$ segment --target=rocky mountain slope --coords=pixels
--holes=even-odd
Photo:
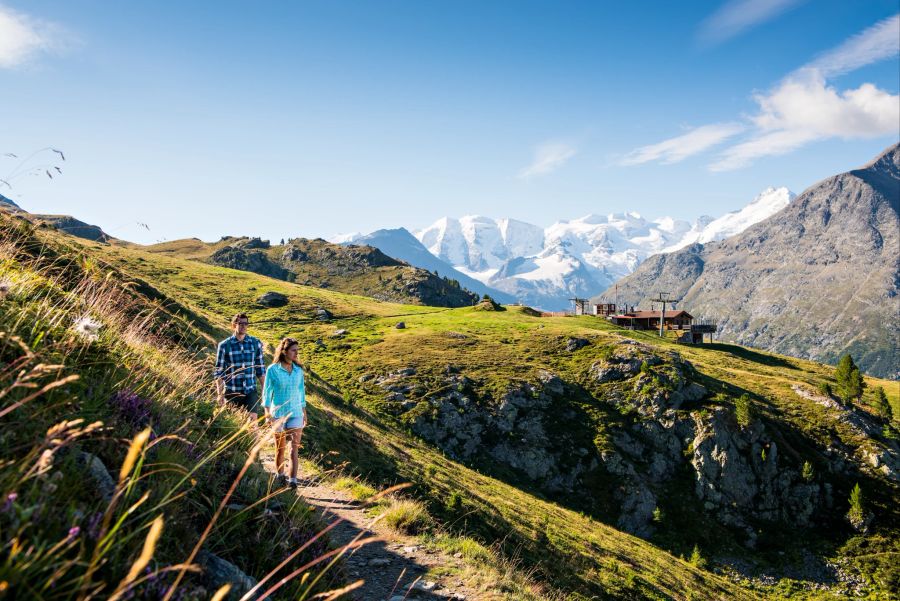
[[[173,241],[146,247],[152,252],[204,261],[213,264],[252,272],[301,284],[367,296],[380,300],[448,307],[470,306],[480,297],[461,286],[459,282],[397,260],[370,246],[333,244],[320,239],[293,239],[282,245],[272,245],[267,241],[256,238],[226,237],[215,243],[206,243],[196,239]]]
[[[900,336],[900,296],[900,224],[900,146],[894,145],[865,167],[828,178],[806,190],[783,210],[732,238],[709,244],[693,244],[673,253],[653,256],[617,284],[619,302],[643,306],[659,291],[671,292],[691,314],[718,320],[721,339],[834,364],[842,354],[851,353],[866,372],[892,378],[900,378],[900,357],[896,343]],[[610,299],[614,291],[608,290],[597,299]]]
[[[480,295],[488,294],[500,302],[506,303],[514,302],[514,298],[456,270],[452,265],[434,255],[416,238],[404,228],[378,230],[366,235],[358,234],[342,237],[333,241],[342,244],[350,244],[371,246],[391,257],[457,281],[465,288]]]
[[[54,228],[74,236],[94,241],[107,242],[114,239],[109,235],[98,226],[88,224],[71,216],[65,215],[33,214],[26,211],[10,199],[0,194],[0,206],[7,210],[27,214],[33,222]]]

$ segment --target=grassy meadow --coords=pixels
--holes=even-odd
[[[594,317],[538,317],[522,306],[493,311],[402,305],[282,281],[122,244],[98,244],[32,228],[2,216],[4,232],[0,274],[12,291],[0,306],[3,358],[7,365],[32,352],[31,364],[57,365],[40,376],[49,382],[80,376],[8,412],[28,391],[16,389],[2,401],[4,444],[0,491],[17,493],[16,512],[46,503],[47,474],[32,469],[46,448],[43,432],[62,420],[103,421],[103,429],[79,435],[69,446],[91,452],[115,473],[135,444],[141,459],[116,483],[112,505],[82,497],[77,465],[60,464],[51,520],[37,524],[29,515],[0,516],[0,544],[54,551],[40,568],[7,563],[0,582],[38,582],[62,569],[66,593],[46,593],[47,598],[68,598],[93,586],[107,595],[117,583],[149,590],[150,584],[125,579],[159,516],[165,524],[153,554],[154,582],[170,583],[192,549],[202,544],[260,578],[274,568],[293,544],[317,536],[304,504],[285,500],[255,463],[245,463],[257,444],[238,417],[214,407],[209,371],[215,340],[226,336],[229,317],[240,310],[250,312],[251,332],[271,347],[288,334],[302,341],[300,358],[309,373],[310,425],[305,435],[306,453],[321,470],[344,478],[340,485],[363,498],[397,483],[412,483],[407,496],[426,511],[412,530],[427,544],[460,550],[475,566],[490,565],[499,598],[751,599],[762,598],[839,598],[788,580],[768,584],[735,577],[689,557],[696,546],[707,556],[745,553],[726,530],[710,523],[693,504],[691,490],[673,489],[660,504],[668,519],[650,541],[615,529],[608,504],[614,478],[596,477],[575,494],[550,494],[520,474],[479,456],[464,464],[412,434],[411,423],[444,386],[448,366],[464,374],[482,403],[495,402],[516,382],[536,382],[544,371],[553,373],[577,389],[565,408],[575,416],[551,434],[596,452],[611,449],[610,428],[640,419],[634,411],[601,401],[610,390],[591,376],[591,364],[607,356],[623,338],[633,338],[664,354],[672,350],[691,363],[710,395],[681,409],[693,413],[731,405],[744,393],[750,396],[754,413],[780,436],[779,444],[791,465],[809,461],[819,473],[829,469],[820,448],[836,443],[860,450],[875,443],[827,408],[796,393],[793,386],[813,392],[833,379],[833,368],[726,344],[684,346],[648,333],[624,331]],[[857,475],[879,520],[874,536],[820,535],[822,551],[871,583],[874,598],[889,598],[883,574],[897,558],[897,484],[862,469]],[[406,368],[415,368],[412,410],[397,415],[371,378]],[[780,550],[795,553],[797,541],[773,531],[753,560],[778,563]],[[284,599],[313,594],[344,582],[338,567],[311,588],[296,581]],[[147,401],[137,422],[109,401],[125,390]],[[882,386],[900,416],[900,385],[868,378],[861,409],[867,411],[875,386]],[[96,540],[80,533],[63,544],[72,527],[87,531],[89,518],[99,512],[107,526]],[[255,306],[255,298],[269,290],[288,295],[289,305],[275,309]],[[102,324],[96,337],[73,333],[72,324],[86,314]],[[310,561],[326,551],[318,539],[295,562]],[[187,568],[181,582],[198,590],[207,585]],[[854,482],[836,482],[835,498],[842,504]],[[411,520],[409,506],[395,508],[400,529]],[[570,352],[564,350],[570,338],[584,338],[590,345]],[[316,320],[318,307],[334,314],[329,323]],[[139,438],[152,422],[155,439]],[[7,369],[2,384],[9,388],[14,373]],[[255,540],[251,554],[239,542]]]

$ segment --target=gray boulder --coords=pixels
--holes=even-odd
[[[285,295],[274,291],[270,291],[265,293],[256,299],[257,304],[271,308],[275,308],[285,306],[288,302],[288,297]]]
[[[257,580],[245,573],[232,563],[202,549],[196,558],[203,570],[203,577],[209,589],[214,591],[226,584],[231,584],[231,589],[226,599],[237,600],[250,590],[257,584]]]

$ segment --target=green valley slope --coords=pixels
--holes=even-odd
[[[825,562],[833,558],[874,592],[896,586],[899,577],[889,558],[896,557],[898,452],[895,428],[882,422],[867,405],[876,386],[884,387],[894,407],[898,407],[897,383],[868,379],[869,388],[861,404],[845,408],[816,391],[833,377],[832,367],[722,344],[688,348],[644,334],[623,331],[595,318],[541,318],[520,307],[499,311],[402,306],[277,281],[250,274],[124,248],[97,248],[106,261],[149,281],[215,323],[251,305],[259,290],[274,290],[289,296],[287,307],[252,311],[253,328],[271,345],[287,334],[301,339],[303,361],[323,381],[316,400],[342,435],[312,434],[321,449],[337,449],[361,473],[380,484],[410,479],[437,514],[489,540],[504,538],[557,586],[589,595],[624,588],[613,574],[629,574],[638,589],[681,599],[689,588],[688,565],[675,558],[698,547],[722,569],[785,576],[768,594],[802,595],[805,586],[821,583],[843,591]],[[855,534],[844,518],[851,486],[862,483],[873,520],[864,536]],[[746,425],[735,423],[735,400],[748,394],[754,418]],[[315,319],[320,306],[334,314],[330,323]]]

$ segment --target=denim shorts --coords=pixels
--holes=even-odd
[[[226,392],[225,397],[226,401],[249,412],[258,414],[261,412],[261,408],[258,399],[256,390],[252,390],[246,393],[234,392]]]
[[[290,430],[302,429],[305,424],[302,416],[300,417],[290,417],[285,421],[277,420],[275,421],[274,430],[277,432],[284,432]]]

